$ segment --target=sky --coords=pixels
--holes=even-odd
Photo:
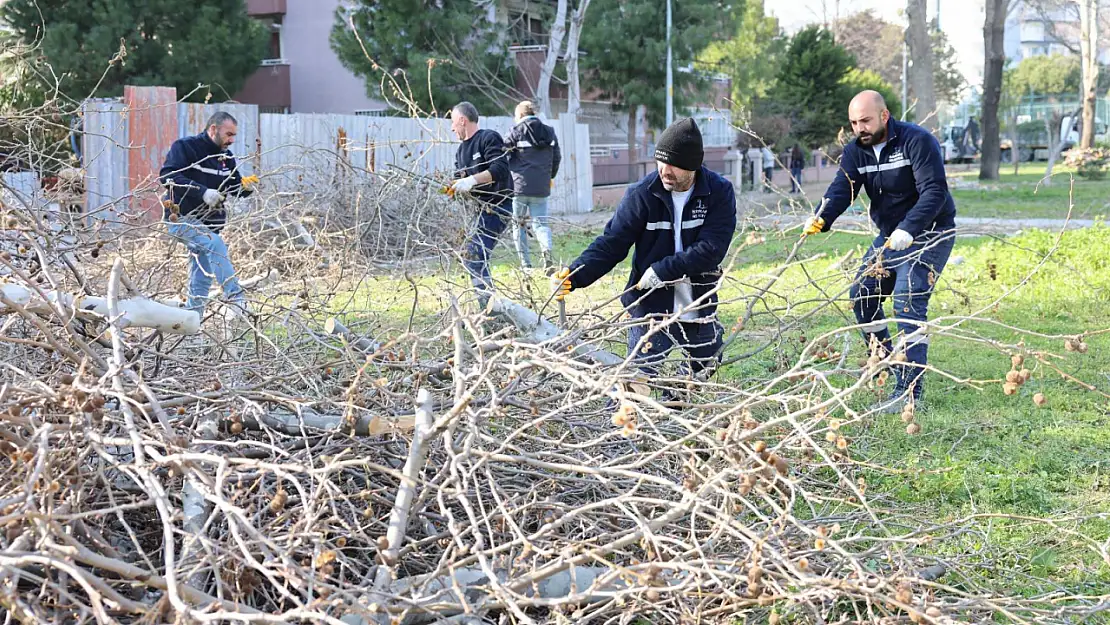
[[[970,84],[980,85],[984,55],[983,44],[983,31],[984,17],[983,0],[939,0],[940,20],[941,29],[946,33],[959,58],[959,67]],[[779,19],[780,24],[787,33],[793,33],[809,24],[831,20],[836,13],[843,16],[869,9],[885,20],[894,23],[904,23],[901,13],[905,6],[905,2],[874,0],[789,0],[775,0],[765,3],[765,10]],[[937,0],[928,0],[928,19],[933,19],[937,11]]]

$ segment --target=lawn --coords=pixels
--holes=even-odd
[[[1049,184],[1044,183],[1045,163],[1022,163],[1016,175],[1011,165],[1003,165],[998,181],[978,181],[978,166],[957,165],[948,167],[949,185],[956,203],[958,216],[999,219],[1037,218],[1064,219],[1072,205],[1071,218],[1094,219],[1110,214],[1110,179],[1094,181],[1082,179],[1074,175],[1074,171],[1061,165],[1055,168]],[[745,200],[753,202],[759,212],[774,214],[808,212],[820,201],[829,183],[824,181],[805,184],[805,196],[763,195],[759,194],[743,196]],[[855,207],[848,210],[864,215],[869,201],[863,193]]]
[[[1011,165],[1003,166],[999,181],[978,183],[978,170],[963,171],[960,165],[949,169],[949,179],[959,215],[967,217],[1008,218],[1045,218],[1062,219],[1067,216],[1069,205],[1073,205],[1071,217],[1091,219],[1106,215],[1110,194],[1110,180],[1091,181],[1078,178],[1067,167],[1056,167],[1048,185],[1044,183],[1044,163],[1027,163],[1021,165],[1016,176]],[[962,188],[969,183],[979,188]]]

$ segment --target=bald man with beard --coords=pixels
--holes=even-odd
[[[853,203],[861,190],[865,190],[870,201],[870,218],[880,232],[868,249],[850,292],[854,312],[871,352],[884,357],[894,352],[896,383],[891,395],[875,407],[889,413],[899,413],[908,402],[921,409],[929,338],[925,327],[929,300],[954,246],[956,208],[947,184],[942,150],[936,138],[925,127],[892,118],[880,93],[868,90],[855,95],[849,106],[849,119],[857,139],[845,146],[836,177],[830,185],[820,211],[808,219],[803,229],[806,234],[827,232],[838,217]],[[892,339],[882,305],[887,298],[891,298],[899,334],[895,343]]]

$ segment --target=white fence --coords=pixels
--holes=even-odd
[[[405,172],[446,180],[452,177],[457,142],[446,119],[415,119],[342,115],[284,114],[259,114],[256,106],[237,104],[178,104],[177,136],[185,136],[201,132],[208,117],[218,109],[231,113],[239,121],[239,134],[231,148],[243,172],[261,175],[267,189],[313,193],[331,188],[344,168],[365,171],[373,181],[373,174],[387,176]],[[150,138],[129,136],[128,114],[122,102],[115,100],[90,100],[84,106],[83,164],[86,172],[87,204],[90,212],[130,197],[128,151],[135,145],[150,145]],[[592,211],[592,171],[588,127],[569,118],[546,122],[554,127],[562,150],[562,162],[550,201],[553,213],[582,213]],[[511,127],[513,119],[506,117],[481,118],[480,125],[504,135]]]

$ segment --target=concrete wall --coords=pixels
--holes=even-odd
[[[329,38],[340,0],[288,0],[282,28],[283,56],[290,64],[291,113],[329,113],[352,114],[357,110],[385,108],[384,102],[367,96],[364,81],[345,68],[330,47]]]

